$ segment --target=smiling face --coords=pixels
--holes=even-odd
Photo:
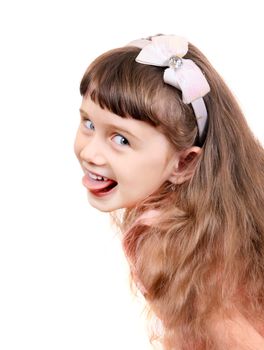
[[[88,200],[92,206],[102,211],[109,212],[121,208],[131,208],[157,190],[165,181],[169,179],[173,170],[178,163],[179,159],[175,150],[164,135],[156,128],[145,122],[129,118],[122,118],[93,102],[89,96],[84,96],[80,110],[81,114],[81,121],[78,129],[74,146],[75,153],[85,174],[83,178],[83,185],[87,188]]]

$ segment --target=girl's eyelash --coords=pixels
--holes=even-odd
[[[125,143],[121,143],[115,142],[115,143],[122,146],[130,146],[130,144],[128,140],[124,136],[120,134],[116,134],[113,138],[113,139],[117,137],[119,137],[124,141],[121,141]]]
[[[92,121],[90,119],[83,117],[81,117],[83,123],[86,124],[84,123],[89,122],[93,125]],[[89,129],[95,130],[94,129],[94,125],[93,128],[88,128]],[[86,126],[85,127],[87,128]]]
[[[89,120],[90,122],[90,119],[86,117],[81,115],[81,120],[84,121],[88,121]]]
[[[130,143],[127,138],[122,135],[122,134],[117,133],[113,136],[112,140],[113,139],[117,137],[119,137],[123,140],[122,142],[124,143],[120,143],[116,142],[114,143],[118,144],[122,146],[130,146]],[[92,128],[88,128],[88,129],[93,130],[95,129],[92,121],[89,119],[82,116],[81,117],[83,123],[90,122],[93,126]]]

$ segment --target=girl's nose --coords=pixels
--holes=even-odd
[[[102,145],[96,137],[93,138],[93,139],[88,142],[82,150],[80,154],[81,158],[85,160],[88,163],[93,165],[102,166],[106,164],[106,161],[105,152],[103,149]]]

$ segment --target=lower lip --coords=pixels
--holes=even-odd
[[[117,185],[113,188],[110,190],[106,192],[99,192],[91,190],[87,184],[87,176],[85,176],[87,175],[83,176],[82,181],[83,186],[86,187],[89,192],[90,193],[94,196],[99,197],[104,197],[109,195],[113,193],[115,190],[117,186]]]

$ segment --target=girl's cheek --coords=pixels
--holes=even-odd
[[[76,156],[77,158],[78,156],[79,150],[79,146],[78,139],[76,136],[74,143],[74,152]]]

